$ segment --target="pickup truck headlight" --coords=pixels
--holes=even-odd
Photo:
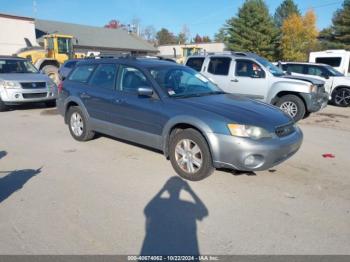
[[[310,92],[313,93],[317,93],[317,89],[318,89],[317,85],[311,85],[310,88]]]
[[[6,88],[12,89],[16,89],[21,88],[21,86],[18,82],[14,81],[0,80],[0,86]]]
[[[257,140],[263,138],[272,138],[273,136],[273,134],[268,132],[268,131],[260,127],[252,126],[248,125],[232,124],[228,124],[228,127],[232,136],[243,137],[248,137]]]

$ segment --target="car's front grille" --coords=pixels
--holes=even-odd
[[[46,88],[46,82],[22,82],[20,83],[23,89],[35,89]]]
[[[46,92],[44,93],[23,93],[22,95],[24,99],[40,98],[42,98],[47,97],[47,93]]]
[[[289,135],[295,131],[294,125],[295,124],[291,123],[290,124],[282,126],[276,128],[275,132],[278,137],[284,137]]]

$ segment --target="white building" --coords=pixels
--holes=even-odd
[[[35,24],[33,18],[12,15],[6,14],[0,14],[0,26],[1,30],[0,37],[0,55],[11,55],[15,53],[20,49],[26,47],[25,37],[34,45],[37,45],[35,30]]]
[[[175,58],[175,54],[176,55],[176,59],[179,59],[184,58],[192,54],[193,51],[203,53],[219,52],[223,52],[224,51],[226,47],[224,43],[210,42],[212,43],[198,43],[188,44],[166,45],[162,45],[158,46],[159,54],[161,56],[169,58]]]

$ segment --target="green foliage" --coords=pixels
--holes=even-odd
[[[269,59],[274,59],[277,34],[277,29],[266,5],[263,0],[246,0],[243,5],[239,10],[237,17],[233,17],[226,22],[225,29],[227,37],[225,39],[229,50],[240,51],[251,51]]]
[[[280,28],[283,24],[284,20],[288,18],[290,15],[294,14],[301,15],[299,10],[297,6],[294,2],[293,0],[284,0],[276,10],[274,16],[274,20],[277,27]]]
[[[220,28],[218,33],[215,34],[215,42],[226,42],[227,32],[226,34],[226,30],[223,26],[222,28]]]
[[[162,28],[161,30],[157,32],[156,36],[157,42],[158,40],[158,45],[172,44],[176,44],[177,42],[177,40],[173,33],[168,30],[169,29]]]
[[[337,11],[336,12],[333,18],[333,31],[334,35],[335,43],[342,44],[349,49],[350,45],[350,0],[345,0],[343,4],[343,7]]]

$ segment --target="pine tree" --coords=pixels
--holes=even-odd
[[[342,44],[347,48],[349,48],[350,46],[350,0],[345,0],[343,3],[343,7],[337,11],[336,12],[333,18],[333,30],[334,34],[335,42]]]
[[[283,24],[284,20],[288,18],[290,15],[294,14],[301,15],[299,10],[297,6],[294,2],[293,0],[284,0],[276,10],[275,12],[274,19],[276,25],[279,29]]]
[[[275,46],[277,34],[277,30],[267,7],[263,0],[246,0],[243,5],[239,10],[237,17],[233,17],[227,21],[225,26],[227,34],[227,43],[228,49],[236,51],[251,51],[269,59],[274,59],[275,51]]]

